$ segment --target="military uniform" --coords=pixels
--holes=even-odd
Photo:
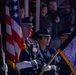
[[[21,50],[20,57],[19,58],[20,58],[19,60],[20,60],[19,63],[17,63],[17,65],[16,65],[18,69],[20,69],[20,75],[37,75],[37,69],[40,68],[44,65],[44,62],[42,61],[42,58],[40,52],[39,52],[39,47],[37,41],[31,38],[28,38],[28,37],[24,38],[27,46],[27,48],[22,51]],[[32,27],[34,25],[32,25],[32,18],[31,17],[26,17],[26,18],[21,19],[21,23],[27,27],[28,26]],[[28,67],[26,68],[27,65],[29,66],[31,64],[32,66],[31,67]],[[28,64],[26,65],[26,63],[29,63],[30,62],[30,64],[29,65]],[[28,27],[28,29],[31,29]],[[26,36],[26,34],[23,35]],[[23,68],[21,68],[22,66]],[[21,67],[20,64],[21,64]],[[25,32],[26,33],[26,32]],[[24,64],[23,64],[24,63]],[[26,65],[26,66],[25,66]]]
[[[22,51],[20,55],[20,62],[23,61],[31,61],[31,62],[33,66],[32,68],[22,69],[20,71],[20,75],[37,75],[37,69],[42,67],[44,63],[43,62],[39,51],[37,42],[32,39],[28,39],[27,41],[26,39],[26,43],[28,47],[28,48]],[[33,60],[35,59],[36,60],[38,64],[36,64]]]
[[[46,64],[53,58],[57,51],[54,49],[47,48],[44,50],[43,50],[40,48],[42,54],[44,58],[44,60]],[[57,67],[57,69],[55,70],[53,69],[49,71],[43,73],[43,75],[58,75],[58,73],[60,69],[59,63],[60,59],[57,55],[56,57],[50,65],[56,65]]]
[[[50,48],[46,46],[47,47],[43,50],[40,45],[40,51],[43,57],[44,63],[47,64],[54,56],[57,52],[55,49],[50,49]],[[59,63],[60,59],[59,56],[55,56],[57,57],[52,61],[54,62],[50,63],[50,66],[53,68],[51,70],[43,73],[43,75],[58,75],[59,68],[60,70]],[[50,30],[48,29],[44,29],[42,30],[41,30],[37,32],[36,33],[35,35],[37,40],[38,39],[40,38],[41,41],[41,37],[46,37],[46,38],[50,37]],[[52,65],[53,65],[57,68],[56,69],[51,66]]]
[[[63,58],[64,57],[61,57],[60,64],[60,70],[59,75],[72,75],[72,72],[70,68],[66,62]],[[70,61],[72,61],[73,62],[75,58],[74,59],[75,55],[75,51],[74,53],[72,48],[73,48],[73,43],[69,43],[67,47],[63,50],[63,52],[65,55],[69,60]],[[61,36],[65,36],[65,35],[69,37],[70,36],[72,31],[73,31],[73,29],[67,28],[65,29],[64,29],[58,33],[60,36],[61,38]],[[70,50],[71,48],[72,50]],[[66,37],[66,39],[67,39],[67,38]]]

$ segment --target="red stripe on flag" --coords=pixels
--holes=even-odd
[[[7,54],[7,58],[13,62],[16,63],[15,56],[7,51],[6,54]],[[11,51],[11,50],[10,49],[10,51]]]
[[[9,59],[10,62],[12,61],[14,63],[11,64],[16,63],[18,61],[18,56],[19,56],[20,49],[21,50],[24,43],[24,41],[23,41],[22,31],[21,32],[20,19],[19,18],[20,18],[18,14],[19,14],[19,8],[15,10],[15,9],[13,9],[16,4],[17,7],[20,7],[18,5],[19,2],[18,2],[19,0],[14,1],[14,0],[7,0],[7,2],[6,2],[6,42],[7,42],[7,45],[6,45],[7,47],[6,47],[7,49],[6,50],[7,50],[7,59]],[[12,9],[10,10],[10,8]],[[15,14],[17,14],[16,16]],[[16,27],[18,27],[18,29]],[[9,27],[7,28],[7,27]],[[10,47],[10,46],[12,46]],[[12,47],[12,49],[11,48]],[[10,26],[9,26],[10,25]],[[7,30],[8,29],[8,30]],[[20,30],[19,30],[20,29]],[[11,50],[10,49],[11,49]],[[9,64],[9,63],[8,63]]]
[[[12,36],[7,33],[6,34],[6,39],[9,43],[13,45]]]
[[[11,25],[11,23],[10,16],[6,15],[6,20],[7,24]]]
[[[16,32],[12,29],[13,36],[13,40],[17,43],[20,48],[21,48],[22,44],[22,37],[19,36],[17,32]]]

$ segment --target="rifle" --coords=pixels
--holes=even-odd
[[[0,40],[1,47],[1,51],[3,63],[3,65],[7,64],[5,62],[5,53],[3,49],[3,44],[2,39],[1,28],[1,23],[0,26],[0,38],[1,42]],[[5,75],[8,75],[7,72],[9,70],[5,70]]]
[[[47,66],[53,62],[53,61],[59,53],[58,51],[54,56],[46,65]],[[39,75],[42,75],[43,73],[42,69]]]

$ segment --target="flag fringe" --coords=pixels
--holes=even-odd
[[[66,62],[69,67],[74,75],[76,75],[76,73],[70,62],[67,57],[66,57],[62,51],[63,50],[58,49],[58,51],[63,58]]]
[[[7,64],[13,68],[15,71],[16,69],[15,63],[11,61],[8,59],[7,60]]]

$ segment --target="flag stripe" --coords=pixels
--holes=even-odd
[[[18,6],[19,1],[18,3],[19,0],[6,0],[6,43],[7,57],[7,61],[10,66],[13,67],[13,64],[15,67],[15,63],[18,62],[19,55],[22,48],[22,46],[24,43],[23,39],[22,30],[20,24],[20,20],[19,16],[20,18],[19,13],[19,4]]]
[[[7,15],[6,16],[6,20],[7,24],[11,25],[10,17]]]
[[[9,7],[6,5],[5,7],[7,11],[6,10],[6,15],[10,16],[10,14]],[[5,3],[7,4],[7,2]]]
[[[14,46],[12,44],[8,43],[8,42],[7,40],[6,45],[7,51],[11,54],[15,56]]]
[[[11,26],[8,24],[7,23],[6,30],[6,34],[9,33],[7,34],[12,35]],[[8,37],[7,35],[6,37]]]
[[[18,45],[21,49],[21,44],[22,38],[20,38],[20,37],[13,29],[12,31],[13,35],[13,39],[16,43],[17,42]],[[17,37],[18,37],[18,38],[17,39]]]
[[[6,40],[11,44],[13,45],[12,36],[7,33],[6,36],[7,36]]]
[[[14,58],[16,57],[12,54],[8,52],[7,53],[7,58],[10,58],[8,59],[15,63],[16,62]],[[11,57],[8,57],[9,56]]]
[[[22,36],[22,30],[20,26],[19,27],[18,23],[16,23],[12,18],[12,28],[21,38]]]

